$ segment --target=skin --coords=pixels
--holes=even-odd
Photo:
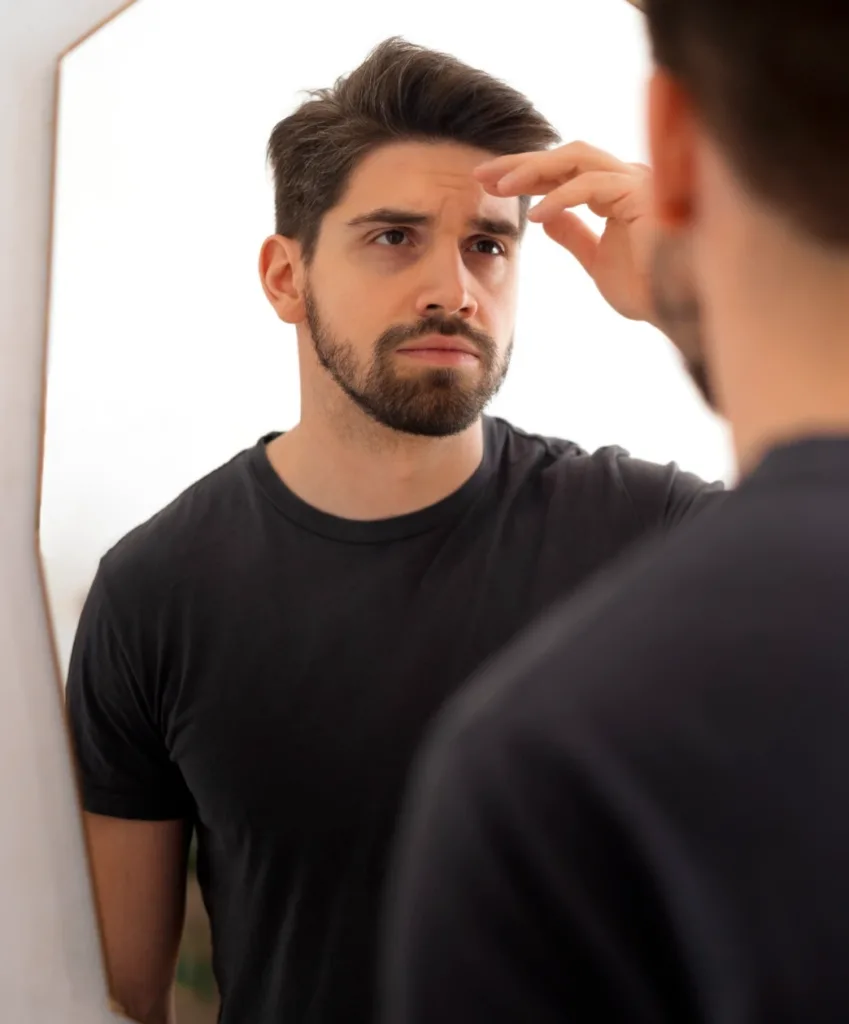
[[[84,822],[110,990],[116,1008],[133,1020],[146,1024],[175,1024],[173,989],[179,946],[185,914],[185,903],[188,829],[182,821],[153,822],[124,820],[85,813]]]

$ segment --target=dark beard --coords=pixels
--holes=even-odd
[[[718,411],[718,402],[705,356],[701,309],[695,289],[687,238],[674,236],[662,236],[655,245],[651,278],[653,302],[658,325],[673,342],[681,353],[687,370],[705,401],[713,411]]]
[[[311,292],[307,289],[305,296],[306,319],[319,362],[348,397],[373,420],[395,431],[415,436],[446,437],[461,433],[475,422],[502,385],[509,365],[512,343],[500,360],[495,342],[489,335],[474,329],[461,320],[437,317],[425,318],[413,326],[388,328],[376,342],[372,361],[365,373],[361,370],[352,345],[334,339],[323,323]],[[433,367],[408,378],[398,375],[392,363],[392,354],[402,343],[433,334],[462,337],[476,344],[482,372],[476,381],[470,383],[462,372],[449,367]]]

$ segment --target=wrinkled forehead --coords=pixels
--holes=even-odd
[[[429,215],[436,221],[478,217],[501,221],[510,221],[518,227],[520,204],[517,198],[490,196],[473,176],[474,168],[494,155],[486,151],[454,143],[407,142],[383,146],[367,155],[353,171],[345,192],[335,211],[340,220],[347,220],[375,208],[391,208],[415,211]]]

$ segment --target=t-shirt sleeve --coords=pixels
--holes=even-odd
[[[495,732],[485,724],[486,714],[464,726],[457,715],[442,722],[417,771],[400,833],[388,896],[384,952],[382,1024],[517,1024],[528,1020],[540,1024],[582,1024],[627,1020],[632,1024],[674,1019],[681,1006],[669,1007],[652,978],[669,972],[661,951],[673,947],[656,923],[664,916],[650,903],[651,882],[621,827],[584,773],[520,730]],[[509,665],[499,665],[474,687],[481,702],[515,676]],[[640,949],[652,950],[652,962],[640,963]]]
[[[628,457],[619,460],[619,470],[624,487],[646,525],[651,529],[656,527],[666,530],[718,504],[727,493],[722,482],[707,482],[695,474],[683,471],[674,463],[662,465]]]
[[[180,771],[170,757],[154,711],[156,681],[146,674],[139,658],[130,653],[116,625],[107,592],[102,562],[88,595],[78,625],[70,661],[66,691],[66,705],[84,809],[92,813],[121,818],[144,820],[168,820],[188,817],[191,813],[191,799]]]

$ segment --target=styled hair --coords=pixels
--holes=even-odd
[[[332,87],[308,91],[309,99],[274,127],[267,149],[274,180],[276,233],[300,241],[305,261],[312,260],[324,214],[340,202],[353,171],[364,157],[383,144],[404,141],[456,142],[485,150],[496,156],[545,149],[561,140],[556,131],[523,94],[504,83],[454,57],[393,37],[379,44],[353,72],[338,79]],[[523,228],[530,199],[520,197],[520,220]]]
[[[785,216],[800,231],[830,246],[849,247],[849,3],[826,0],[640,0],[646,14],[656,63],[680,80],[741,181],[755,195]]]

